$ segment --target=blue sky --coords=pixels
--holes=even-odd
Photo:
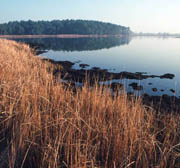
[[[180,0],[1,0],[0,7],[0,23],[11,21],[20,20],[35,20],[72,19],[83,19],[104,21],[122,25],[130,27],[132,31],[137,32],[161,32],[180,33]]]

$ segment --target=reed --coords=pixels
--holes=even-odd
[[[39,58],[34,55],[32,50],[27,45],[5,40],[0,40],[0,126],[1,130],[0,135],[0,167],[7,167],[14,168],[18,167],[27,168],[57,168],[61,167],[82,168],[125,168],[134,167],[143,168],[156,167],[160,168],[171,167],[180,167],[180,115],[172,113],[167,115],[156,112],[150,107],[145,107],[142,103],[140,98],[129,97],[125,94],[117,91],[113,97],[108,87],[95,85],[94,87],[90,87],[86,81],[81,88],[77,88],[75,93],[70,86],[66,87],[55,78],[52,73],[53,69],[53,65],[47,62],[42,62]]]

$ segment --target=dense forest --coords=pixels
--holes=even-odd
[[[129,27],[126,27],[114,24],[96,21],[82,20],[66,20],[40,21],[34,21],[28,20],[30,21],[15,21],[2,24],[0,24],[0,35],[46,35],[67,34],[92,34],[103,35],[107,34],[108,35],[115,35],[120,34],[127,35],[131,32]]]

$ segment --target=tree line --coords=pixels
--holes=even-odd
[[[46,35],[67,34],[83,34],[87,35],[89,34],[106,35],[104,34],[111,35],[115,35],[120,34],[127,35],[131,33],[130,28],[128,27],[118,25],[110,23],[100,22],[100,21],[80,20],[63,20],[43,21],[35,21],[29,20],[27,21],[15,21],[2,24],[0,24],[0,35]]]

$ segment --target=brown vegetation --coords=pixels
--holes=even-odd
[[[155,167],[161,168],[170,167],[180,167],[180,116],[173,114],[164,115],[155,113],[150,107],[144,107],[139,98],[133,98],[129,99],[126,94],[118,92],[112,97],[110,89],[99,86],[89,87],[88,82],[80,89],[73,92],[70,86],[65,88],[51,73],[53,68],[50,63],[42,61],[33,55],[32,51],[28,46],[11,41],[4,40],[0,40],[0,125],[1,129],[0,136],[0,161],[4,154],[6,162],[3,166],[3,162],[0,163],[1,167],[8,167],[13,168],[17,167],[40,168],[57,168],[61,167],[82,168],[97,168],[144,167],[142,168]]]

